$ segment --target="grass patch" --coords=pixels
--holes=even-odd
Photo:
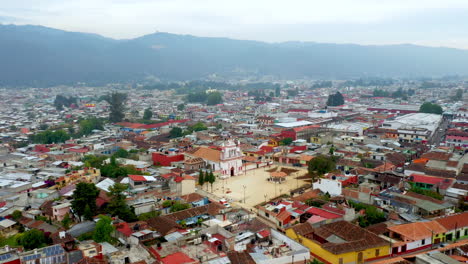
[[[17,241],[18,241],[18,239],[21,235],[21,233],[19,233],[17,234],[6,238],[4,237],[0,237],[0,247],[3,247],[7,245],[11,247],[18,247],[20,246]]]

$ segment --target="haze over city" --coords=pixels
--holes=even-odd
[[[415,0],[411,1],[399,0],[360,0],[350,1],[342,0],[320,1],[297,0],[293,1],[261,0],[251,1],[247,0],[229,1],[206,0],[200,1],[188,0],[158,1],[138,0],[104,0],[100,1],[86,0],[71,1],[49,0],[19,0],[3,2],[0,8],[0,23],[29,24],[46,26],[71,31],[76,31],[100,34],[104,36],[120,39],[133,38],[158,31],[179,34],[189,34],[199,36],[224,37],[272,42],[297,41],[309,41],[330,43],[383,44],[397,44],[406,43],[430,46],[441,46],[468,49],[468,38],[465,33],[468,22],[468,2],[461,0]]]
[[[468,263],[468,67],[468,1],[402,0],[259,1],[187,0],[13,0],[0,4],[0,264],[421,264],[449,264]]]

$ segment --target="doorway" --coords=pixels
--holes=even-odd
[[[233,166],[231,169],[231,174],[230,172],[231,177],[234,176],[235,171]]]

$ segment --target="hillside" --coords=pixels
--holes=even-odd
[[[39,26],[0,25],[0,85],[47,85],[73,83],[81,81],[92,83],[139,80],[150,74],[168,80],[200,79],[214,73],[229,76],[240,72],[259,75],[274,75],[280,78],[350,78],[370,76],[387,77],[419,77],[423,76],[464,75],[468,74],[468,51],[448,48],[437,48],[409,45],[367,46],[348,44],[326,44],[306,42],[269,43],[221,38],[211,38],[163,33],[156,33],[129,40],[116,40],[92,34],[63,31]]]

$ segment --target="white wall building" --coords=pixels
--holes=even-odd
[[[336,180],[326,179],[319,179],[317,182],[313,183],[313,189],[319,189],[321,192],[326,193],[328,192],[331,196],[338,196],[342,194],[342,183]]]

